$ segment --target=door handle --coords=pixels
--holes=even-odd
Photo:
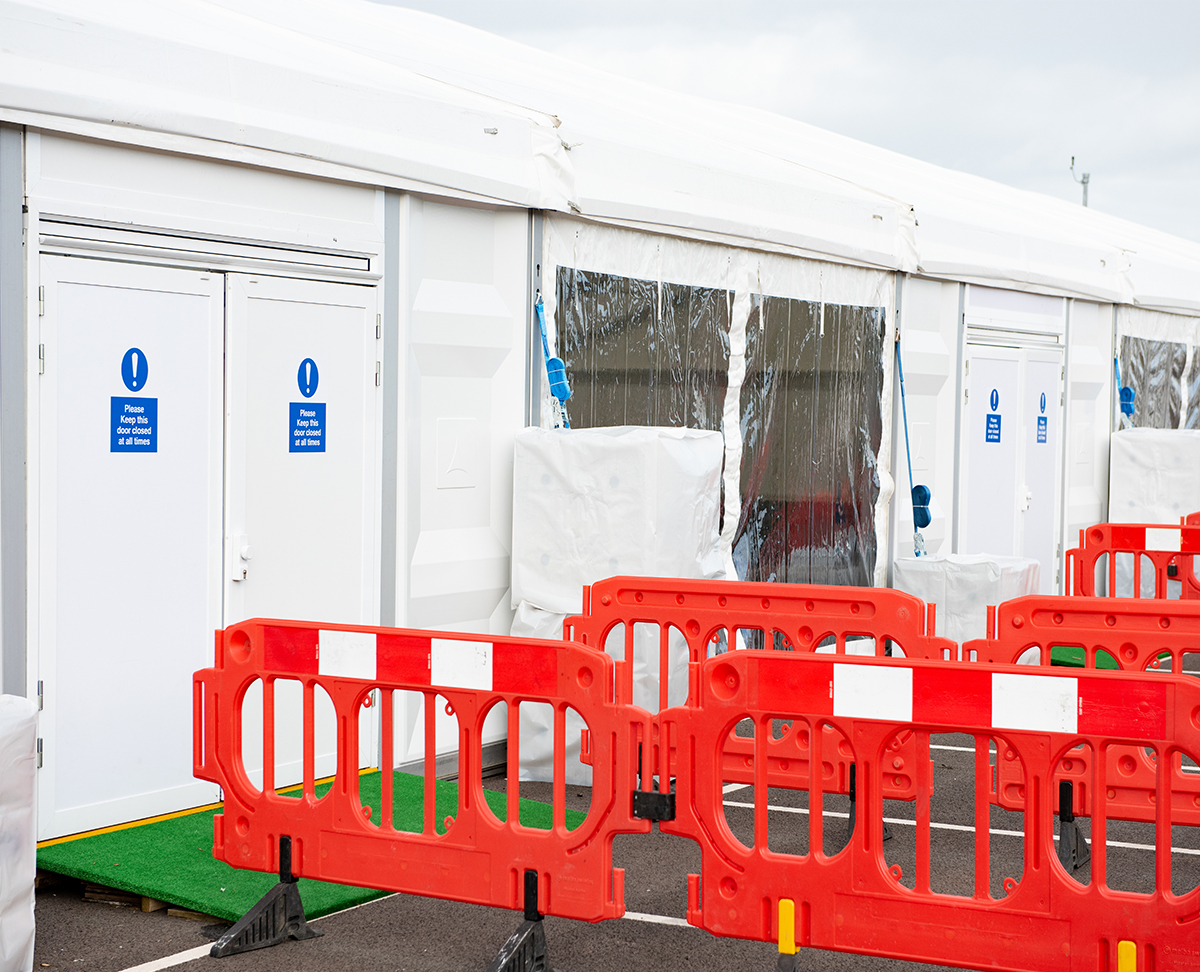
[[[253,550],[245,535],[237,535],[230,538],[231,557],[230,555],[231,568],[230,579],[235,582],[241,582],[246,580],[248,576],[248,566],[253,554]]]

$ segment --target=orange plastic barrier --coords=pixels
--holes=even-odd
[[[1096,668],[1098,655],[1128,671],[1181,672],[1187,655],[1200,650],[1200,603],[1149,599],[1059,597],[1050,595],[1035,595],[1011,600],[988,612],[989,638],[964,642],[963,653],[986,663],[1013,663],[1027,654],[1036,652],[1036,662],[1048,665],[1053,647],[1081,648],[1087,668]],[[1118,805],[1126,819],[1153,822],[1155,813],[1157,761],[1138,747],[1113,746],[1107,753],[1107,778],[1113,782],[1108,797]],[[1192,825],[1200,824],[1200,776],[1177,766],[1173,768],[1172,789],[1181,795],[1180,818]],[[998,767],[997,803],[1014,810],[1024,806],[1020,783],[1015,780],[1012,765],[1002,760]],[[1092,755],[1086,749],[1067,759],[1056,771],[1055,781],[1072,781],[1089,774]],[[1073,793],[1074,814],[1092,816],[1092,789],[1076,786]]]
[[[669,630],[673,629],[687,640],[690,662],[697,665],[720,646],[736,647],[738,639],[753,638],[768,650],[823,651],[846,655],[848,640],[862,654],[948,659],[957,657],[957,643],[934,635],[935,607],[909,594],[891,589],[641,577],[613,577],[583,588],[583,613],[564,620],[564,638],[603,650],[616,626],[624,624],[624,658],[617,662],[617,699],[632,702],[633,669],[632,658],[635,625],[647,624],[659,627],[660,672],[668,672]],[[660,680],[659,708],[666,708],[671,693],[667,678]],[[695,684],[690,684],[687,697],[694,698]]]
[[[1179,581],[1180,588],[1179,598],[1187,600],[1200,599],[1200,583],[1195,574],[1195,555],[1200,554],[1200,513],[1192,513],[1180,525],[1101,523],[1080,531],[1079,547],[1067,551],[1064,591],[1079,596],[1096,596],[1100,591],[1097,581],[1097,567],[1101,566],[1106,592],[1111,595],[1118,589],[1117,573],[1118,557],[1125,557],[1132,567],[1132,590],[1121,595],[1136,598],[1141,597],[1143,570],[1152,570],[1154,577],[1154,599],[1171,597],[1170,582]]]
[[[610,866],[613,835],[649,831],[650,823],[632,816],[628,782],[636,771],[633,745],[648,714],[612,701],[612,660],[575,644],[423,631],[251,620],[217,633],[215,666],[195,673],[194,775],[222,785],[225,809],[215,817],[214,856],[236,867],[262,871],[280,870],[280,837],[290,837],[290,875],[510,908],[523,907],[523,871],[538,872],[537,907],[548,914],[592,921],[623,915],[623,871]],[[395,766],[392,738],[393,688],[424,693],[425,743],[424,828],[419,834],[393,827],[393,774],[382,773],[382,819],[373,821],[359,798],[359,713],[374,689],[382,689],[382,766]],[[519,725],[516,708],[521,701],[549,703],[555,714],[554,821],[551,830],[532,829],[518,823]],[[274,792],[274,693],[277,679],[298,679],[303,685],[304,781],[300,800]],[[574,831],[565,826],[564,732],[567,708],[575,709],[591,727],[593,798],[586,820]],[[507,819],[499,819],[486,804],[479,775],[482,725],[491,707],[502,700],[509,705]],[[458,717],[460,783],[456,816],[435,821],[435,710],[439,704]],[[332,788],[319,799],[314,792],[314,690],[319,687],[329,694],[337,716],[337,773]],[[242,760],[242,703],[254,680],[262,679],[264,778],[262,790],[250,780]]]
[[[1049,665],[1053,647],[1076,647],[1083,650],[1086,668],[1096,667],[1097,653],[1103,652],[1124,671],[1164,670],[1181,671],[1185,653],[1200,651],[1200,603],[1151,599],[1031,595],[1004,602],[994,611],[988,610],[989,637],[962,643],[963,656],[992,664],[1014,664],[1028,652],[1037,654],[1036,664]]]
[[[633,658],[635,627],[644,624],[657,628],[659,673],[669,672],[669,642],[672,629],[686,640],[692,674],[710,651],[752,643],[767,650],[812,652],[820,649],[845,656],[848,646],[881,657],[896,652],[908,657],[944,659],[957,657],[957,643],[934,635],[935,609],[914,596],[891,589],[630,577],[614,577],[583,588],[583,614],[565,619],[563,637],[602,650],[618,627],[622,625],[623,659],[616,662],[616,697],[622,702],[633,702]],[[770,785],[790,786],[806,781],[812,765],[806,739],[786,733],[770,741],[767,766]],[[752,744],[732,734],[723,750],[723,774],[728,782],[753,782]],[[853,759],[828,746],[824,774],[847,793]],[[888,799],[914,800],[910,776],[888,778]],[[660,739],[654,734],[652,748],[643,753],[643,779],[659,773]],[[668,677],[659,679],[659,709],[666,709],[671,692]],[[688,700],[695,699],[696,684],[688,685]],[[899,757],[912,759],[906,747]]]
[[[915,660],[829,658],[803,653],[736,651],[703,661],[696,678],[697,699],[659,714],[663,731],[680,753],[675,821],[661,823],[662,830],[697,840],[702,848],[701,874],[689,877],[689,921],[716,934],[816,947],[977,968],[1074,972],[1117,969],[1117,951],[1141,952],[1138,970],[1196,968],[1195,922],[1200,916],[1200,888],[1174,888],[1170,846],[1177,799],[1169,775],[1159,774],[1153,840],[1156,855],[1150,894],[1124,892],[1107,862],[1106,829],[1120,813],[1110,813],[1108,764],[1098,759],[1086,784],[1100,795],[1093,806],[1090,881],[1077,880],[1060,864],[1054,841],[1055,766],[1081,742],[1103,753],[1118,742],[1152,748],[1164,764],[1200,753],[1200,683],[1187,677],[954,664]],[[765,744],[782,722],[813,740],[818,761],[826,725],[853,751],[858,770],[858,821],[847,844],[829,845],[823,804],[830,791],[815,781],[805,794],[804,811],[786,815],[770,809]],[[956,893],[932,889],[929,737],[932,732],[968,733],[974,739],[974,811],[971,862]],[[1022,873],[993,873],[990,830],[991,746],[1022,768],[1026,795]],[[896,772],[891,743],[905,732],[916,736],[918,758],[910,768],[916,781],[914,874],[886,862],[883,838],[885,780]],[[756,766],[752,833],[740,840],[728,825],[719,760],[731,727],[748,721],[754,728]],[[794,820],[808,846],[795,854],[773,846],[771,815]],[[779,915],[793,915],[791,927],[781,927]]]
[[[1200,682],[1177,668],[1190,644],[1200,645],[1200,605],[1076,598],[1024,598],[1004,605],[962,662],[955,644],[928,633],[923,603],[894,591],[624,579],[593,586],[589,611],[566,626],[587,644],[277,621],[247,621],[218,633],[215,666],[195,675],[195,773],[224,787],[225,807],[214,823],[214,855],[235,866],[281,873],[281,884],[238,924],[237,951],[292,937],[310,936],[292,882],[302,876],[523,910],[527,921],[502,949],[493,968],[510,970],[546,964],[540,912],[595,921],[623,914],[623,875],[610,861],[614,835],[660,829],[698,842],[702,873],[688,876],[688,921],[715,934],[778,942],[784,956],[802,946],[1013,972],[1091,972],[1159,969],[1196,968],[1200,869],[1177,868],[1171,840],[1200,809]],[[391,773],[383,773],[382,819],[372,821],[358,794],[359,711],[381,689],[382,765],[392,767],[393,689],[424,694],[426,756],[423,829],[416,834],[393,827]],[[555,711],[553,827],[542,831],[518,823],[519,705],[548,703]],[[687,701],[652,714],[631,704],[632,624],[659,624],[661,653],[668,652],[669,628],[678,628],[689,648]],[[932,811],[937,772],[930,738],[950,732],[973,750],[972,816],[951,827],[970,847],[945,878]],[[275,681],[297,679],[303,686],[304,783],[299,800],[274,792]],[[487,808],[479,775],[483,721],[501,700],[508,704],[508,790],[504,820]],[[580,828],[568,830],[565,819],[565,723],[569,709],[582,716],[593,781],[591,808]],[[436,821],[435,707],[442,706],[459,722],[460,780],[457,813]],[[1123,673],[1008,664],[1031,646],[1046,663],[1052,644],[1109,650],[1135,670]],[[338,770],[328,794],[315,795],[315,693],[324,690],[337,714]],[[264,779],[257,787],[242,764],[242,705],[255,680],[262,680]],[[1145,888],[1127,888],[1117,854],[1131,846],[1125,829],[1136,826],[1154,857]],[[617,622],[626,624],[626,657],[616,663],[600,649]],[[707,651],[738,643],[739,632],[761,632],[764,650]],[[890,825],[912,838],[884,843],[885,813],[910,812]],[[1022,839],[1020,853],[993,850],[995,833]],[[873,657],[846,653],[847,638],[871,639]],[[1072,818],[1073,804],[1090,817],[1090,849]],[[1022,810],[994,832],[994,805]],[[1141,671],[1166,651],[1174,670]],[[813,651],[829,638],[835,654]]]

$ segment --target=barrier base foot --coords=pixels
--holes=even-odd
[[[221,957],[276,945],[288,939],[305,940],[321,936],[324,932],[307,924],[297,885],[291,882],[281,882],[274,887],[214,944],[209,954],[213,957]]]
[[[554,972],[550,968],[547,956],[546,942],[542,920],[525,920],[503,945],[496,957],[488,966],[486,972]]]
[[[779,953],[777,963],[776,972],[799,972],[799,953],[787,954]]]

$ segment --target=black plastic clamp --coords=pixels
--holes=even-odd
[[[636,818],[654,821],[674,820],[676,816],[676,798],[674,793],[664,793],[635,790],[632,796],[632,815]]]

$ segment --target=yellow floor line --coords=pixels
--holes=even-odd
[[[120,824],[79,833],[40,841],[36,845],[38,849],[49,847],[90,837],[121,831],[145,825],[219,809],[223,806],[221,802],[149,817]],[[288,793],[303,789],[303,783],[277,790],[278,793]],[[331,776],[314,781],[314,787],[331,782],[337,777]],[[370,773],[379,772],[378,768],[369,767],[360,770],[360,777]]]

